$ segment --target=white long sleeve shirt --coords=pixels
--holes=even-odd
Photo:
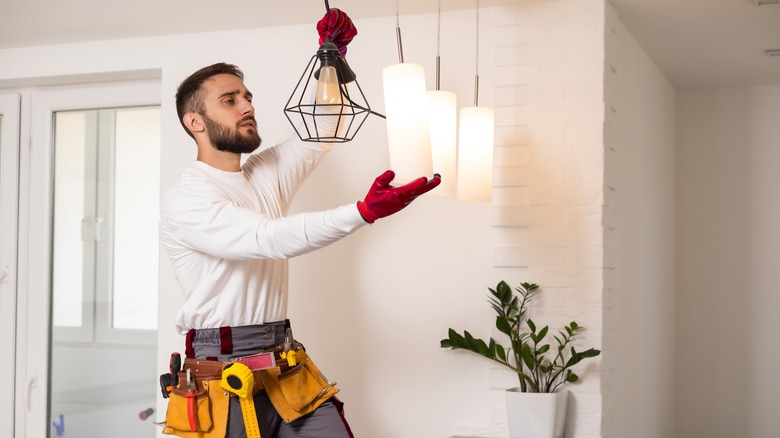
[[[225,172],[196,160],[163,197],[160,230],[162,243],[170,257],[185,300],[176,317],[176,328],[182,335],[192,328],[198,329],[259,324],[286,319],[288,284],[288,259],[330,244],[350,234],[365,224],[354,203],[331,210],[286,216],[292,199],[301,182],[333,146],[328,144],[303,142],[295,138],[250,156],[239,172]]]

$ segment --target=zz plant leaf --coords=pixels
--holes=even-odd
[[[452,328],[448,329],[448,337],[440,341],[440,347],[445,348],[467,350],[505,366],[517,374],[522,392],[556,392],[562,385],[579,381],[579,377],[571,368],[586,359],[597,357],[602,352],[594,347],[578,353],[573,344],[578,334],[583,328],[574,321],[552,336],[557,346],[553,349],[550,343],[543,342],[549,332],[549,326],[545,326],[537,331],[537,325],[527,317],[528,306],[539,289],[538,284],[522,283],[513,290],[505,281],[500,281],[495,288],[488,288],[490,293],[488,301],[496,314],[496,329],[509,338],[509,346],[503,345],[491,337],[488,341],[475,337],[466,330],[462,334]]]

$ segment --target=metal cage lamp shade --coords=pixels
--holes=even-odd
[[[308,64],[283,111],[302,141],[341,143],[351,141],[362,126],[369,114],[382,115],[372,111],[354,73],[334,43],[326,41],[319,48]],[[335,122],[335,131],[330,130]],[[322,122],[328,119],[328,123]]]

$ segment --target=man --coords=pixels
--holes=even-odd
[[[255,152],[261,142],[252,106],[252,95],[243,82],[243,73],[233,65],[219,63],[198,70],[180,84],[176,97],[177,110],[182,126],[197,144],[197,159],[167,192],[162,202],[161,240],[170,257],[185,300],[176,318],[177,330],[186,336],[188,358],[224,360],[251,355],[283,342],[285,337],[288,276],[287,259],[330,244],[352,233],[366,224],[399,211],[420,195],[436,187],[440,181],[438,174],[430,180],[423,177],[401,187],[390,186],[394,173],[389,170],[375,180],[364,200],[331,210],[287,216],[289,206],[298,187],[331,148],[330,144],[306,142],[294,138],[250,156],[242,167],[241,154]],[[262,390],[254,398],[262,437],[349,437],[349,429],[332,400],[325,402],[312,414],[287,424],[281,421]],[[238,400],[232,397],[226,435],[231,438],[246,436]],[[336,126],[323,127],[332,131]]]

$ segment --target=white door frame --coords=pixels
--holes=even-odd
[[[20,196],[23,201],[20,206],[19,261],[19,290],[25,290],[27,294],[18,301],[17,340],[17,364],[16,437],[47,437],[50,428],[48,414],[49,402],[51,326],[51,286],[53,174],[53,131],[52,122],[54,113],[60,111],[129,106],[160,105],[160,82],[150,81],[59,87],[33,90],[30,95],[30,148],[23,148],[20,158]]]
[[[16,329],[17,270],[18,187],[20,138],[20,94],[0,94],[0,116],[2,116],[2,128],[0,132],[0,206],[0,284],[0,362],[0,405],[0,436],[14,436],[15,372],[15,362],[14,358]]]

